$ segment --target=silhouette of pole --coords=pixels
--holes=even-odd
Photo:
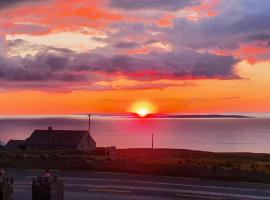
[[[88,126],[88,130],[90,134],[91,122],[91,114],[88,114],[89,119]]]
[[[153,145],[154,141],[154,134],[152,134],[152,150],[154,147],[154,143]]]

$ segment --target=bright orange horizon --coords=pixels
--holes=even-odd
[[[141,110],[142,116],[144,112],[155,113],[214,113],[237,112],[270,112],[270,77],[270,28],[264,23],[270,20],[269,8],[270,4],[266,1],[258,3],[251,1],[246,2],[217,0],[189,0],[184,2],[173,0],[166,3],[158,0],[154,3],[132,3],[119,0],[73,0],[69,1],[55,0],[38,2],[30,0],[26,1],[11,1],[0,5],[0,115],[23,115],[101,113],[119,113],[134,112],[133,105],[139,102],[148,102],[147,110]]]

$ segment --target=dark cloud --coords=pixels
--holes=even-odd
[[[260,33],[254,34],[247,36],[242,40],[247,43],[252,43],[252,41],[254,45],[261,47],[266,48],[270,47],[270,31],[269,33],[265,34],[267,33]],[[265,55],[259,55],[258,58],[263,59],[261,60],[268,59],[269,59],[269,56]]]
[[[149,9],[154,10],[165,10],[174,11],[182,9],[186,7],[197,5],[200,3],[200,0],[144,0],[146,1],[140,0],[110,0],[110,6],[117,8],[131,10]]]
[[[7,24],[0,24],[1,26],[0,33],[11,34],[34,34],[32,35],[39,34],[45,34],[50,32],[51,30],[51,28],[47,26],[43,25],[35,24],[15,23],[11,23]]]
[[[260,33],[252,35],[246,37],[244,40],[246,42],[256,42],[258,46],[266,47],[270,47],[270,33],[268,34],[263,33]]]
[[[38,2],[41,0],[1,0],[0,3],[0,9],[6,8],[17,4],[21,4],[27,2]]]
[[[74,51],[67,48],[63,48],[51,46],[43,45],[39,45],[31,43],[22,39],[15,39],[13,40],[9,40],[5,42],[5,47],[12,51],[12,49],[28,50],[39,51],[51,52],[62,53],[68,56],[68,54],[75,53]]]
[[[70,60],[68,57],[58,56],[51,54],[44,53],[40,53],[35,56],[27,56],[24,58],[20,57],[0,58],[0,79],[10,81],[47,81],[54,80],[70,82],[86,80],[83,74],[78,75],[70,70]]]
[[[143,39],[138,42],[136,41],[122,41],[121,38],[122,38],[121,34],[116,34],[107,40],[110,42],[114,40],[119,42],[112,43],[111,45],[112,47],[120,49],[130,49],[139,48],[145,45],[151,45],[160,41],[157,39],[152,38],[152,39]]]
[[[0,58],[0,80],[14,83],[19,82],[31,83],[32,82],[39,83],[40,88],[46,83],[57,81],[59,82],[78,83],[93,83],[102,80],[108,81],[108,76],[123,75],[129,79],[145,81],[153,81],[163,79],[178,79],[176,80],[201,78],[208,79],[232,79],[239,78],[234,72],[234,65],[239,61],[231,56],[219,56],[206,53],[202,54],[191,50],[184,50],[176,52],[162,53],[153,52],[146,55],[104,55],[92,53],[76,53],[72,52],[64,53],[60,50],[57,54],[44,51],[39,53],[35,56]],[[99,74],[107,74],[106,78]],[[158,85],[152,83],[151,88]],[[54,87],[61,87],[60,83]],[[142,86],[131,86],[134,87],[142,88]]]
[[[270,41],[270,34],[260,33],[252,35],[251,35],[246,38],[246,41]]]
[[[6,45],[6,41],[4,36],[0,34],[0,57],[4,55],[5,54],[5,50],[6,46],[4,45]]]
[[[252,33],[261,32],[265,30],[270,30],[269,22],[270,18],[270,12],[269,14],[270,5],[270,1],[258,0],[247,0],[243,1],[223,1],[219,6],[221,13],[215,17],[201,21],[200,25],[204,33],[208,34],[210,36],[219,35],[224,36],[228,36],[240,34],[248,34]]]
[[[122,41],[117,43],[113,46],[117,48],[130,49],[136,48],[140,46],[140,44],[134,41],[128,42]]]
[[[247,42],[247,38],[251,35],[256,35],[260,37],[265,37],[260,33],[266,34],[270,34],[270,1],[258,0],[247,0],[245,1],[222,1],[218,8],[219,12],[217,16],[201,19],[195,22],[187,20],[181,17],[174,19],[172,28],[165,28],[155,27],[156,31],[160,31],[163,39],[168,41],[176,47],[183,46],[195,49],[211,49],[234,50],[239,48],[241,43]],[[253,38],[249,38],[251,43]]]
[[[67,55],[72,53],[76,53],[74,51],[67,48],[63,48],[48,46],[46,46],[46,49],[49,50],[58,52],[63,53]]]
[[[202,54],[191,50],[180,50],[176,52],[163,53],[153,52],[146,55],[109,55],[109,56],[97,54],[77,54],[73,60],[72,66],[74,71],[85,71],[100,72],[110,74],[121,74],[127,76],[131,79],[142,80],[178,79],[208,78],[229,79],[239,78],[234,72],[234,65],[239,61],[231,56],[220,56],[207,53]]]
[[[20,46],[27,44],[26,43],[26,41],[21,39],[17,39],[13,40],[10,40],[6,42],[6,47],[9,48]]]

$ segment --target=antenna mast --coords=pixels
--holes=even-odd
[[[152,134],[152,150],[154,147],[154,134]]]
[[[88,114],[89,119],[88,126],[88,130],[90,134],[91,121],[91,114]]]

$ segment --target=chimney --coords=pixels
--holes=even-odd
[[[50,125],[48,128],[49,131],[52,131],[53,129]]]

